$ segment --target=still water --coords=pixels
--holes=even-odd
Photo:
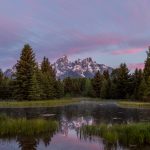
[[[104,123],[108,124],[119,123],[141,122],[150,121],[150,109],[121,108],[114,102],[106,102],[102,103],[94,102],[79,102],[81,103],[66,106],[47,108],[0,108],[0,114],[6,114],[9,116],[17,118],[24,117],[29,119],[36,118],[40,118],[42,117],[48,119],[57,120],[60,125],[59,131],[50,137],[37,138],[35,137],[17,137],[13,139],[9,139],[5,138],[0,140],[0,150],[115,150],[113,149],[120,150],[124,150],[128,149],[119,145],[113,147],[112,145],[108,145],[103,139],[96,137],[88,138],[84,138],[80,135],[79,130],[81,126],[88,125]],[[150,147],[144,147],[143,150],[149,150]]]

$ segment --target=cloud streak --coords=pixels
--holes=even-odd
[[[128,54],[126,55],[135,54],[146,50],[143,48],[132,48],[134,49],[121,50],[117,50],[112,52],[113,55],[121,55]]]

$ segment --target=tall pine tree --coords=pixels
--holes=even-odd
[[[44,57],[41,65],[41,69],[42,73],[45,73],[52,77],[53,79],[57,79],[56,78],[55,68],[54,70],[52,66],[50,63],[48,58]]]
[[[129,71],[125,63],[123,64],[121,64],[119,68],[116,69],[112,74],[114,82],[113,84],[116,84],[116,89],[115,94],[116,92],[116,98],[124,98],[122,99],[126,98],[127,94],[128,96],[129,86]]]
[[[43,95],[44,97],[42,98],[47,99],[52,99],[57,97],[57,90],[56,92],[57,85],[55,73],[55,71],[49,61],[48,58],[44,57],[41,65],[42,79],[42,89],[44,93]]]
[[[15,77],[16,85],[16,98],[19,100],[32,100],[33,98],[35,99],[39,96],[36,96],[35,94],[39,95],[38,94],[38,91],[35,91],[35,87],[37,87],[36,79],[35,75],[36,65],[35,58],[35,54],[33,52],[32,47],[31,49],[30,45],[26,44],[22,50],[20,58],[17,63],[16,66],[16,79]]]
[[[102,76],[100,73],[100,71],[98,71],[95,75],[92,82],[94,91],[95,91],[96,97],[100,97],[100,95],[102,84],[103,77]]]
[[[133,82],[133,95],[135,99],[139,99],[139,87],[141,83],[143,78],[143,74],[141,69],[136,69],[133,75],[132,74]]]

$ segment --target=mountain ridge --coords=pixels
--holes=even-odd
[[[78,59],[74,61],[69,61],[67,56],[65,54],[64,56],[56,60],[56,62],[54,62],[53,66],[56,71],[56,76],[61,79],[63,79],[67,77],[83,77],[90,78],[94,77],[95,73],[99,71],[101,72],[99,73],[103,73],[106,70],[108,70],[109,73],[111,73],[113,69],[112,67],[107,66],[103,64],[99,64],[95,61],[93,61],[91,57],[90,57],[83,59]]]
[[[100,64],[95,61],[90,57],[83,59],[78,59],[74,61],[70,61],[66,55],[64,55],[56,60],[52,65],[56,72],[56,77],[60,79],[63,79],[67,77],[79,78],[83,77],[87,78],[91,78],[94,77],[95,73],[99,71],[102,73],[106,70],[110,73],[112,72],[113,68],[103,64]],[[4,73],[5,76],[11,78],[14,72],[15,72],[13,67],[12,69],[7,69]]]

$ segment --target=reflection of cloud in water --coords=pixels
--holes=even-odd
[[[53,150],[63,150],[61,149],[68,150],[104,150],[104,146],[103,141],[98,140],[93,142],[89,142],[76,138],[76,136],[70,134],[70,129],[69,131],[69,135],[67,137],[63,138],[62,135],[63,134],[59,134],[55,135],[50,145]]]

